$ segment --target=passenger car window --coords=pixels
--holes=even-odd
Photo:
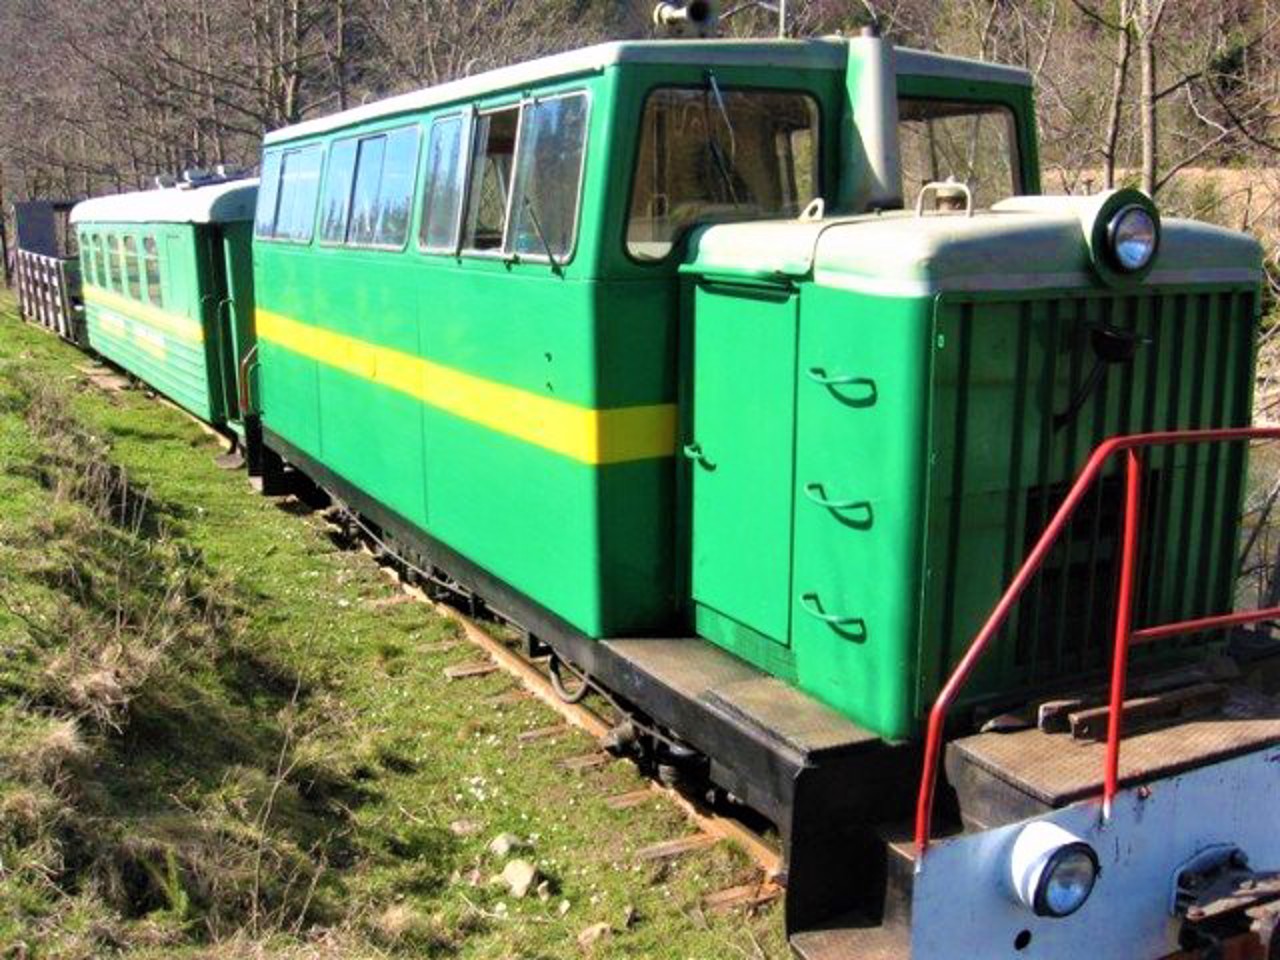
[[[256,232],[259,237],[309,244],[313,231],[323,149],[319,145],[286,152],[282,155],[268,155],[264,161],[262,183],[259,194]]]
[[[353,195],[351,205],[351,216],[346,238],[349,243],[368,245],[373,242],[377,212],[378,192],[386,146],[384,137],[374,137],[360,141]]]
[[[117,292],[123,292],[124,288],[121,261],[121,250],[119,237],[113,234],[108,236],[108,262],[111,288]]]
[[[106,274],[106,255],[102,234],[94,234],[91,239],[91,245],[94,261],[94,283],[100,286],[106,286],[108,282]]]
[[[522,256],[564,258],[573,248],[587,130],[588,100],[584,94],[530,102],[526,107],[520,127],[520,139],[511,207],[512,227],[507,249]]]
[[[1019,162],[1014,114],[1009,108],[997,104],[903,98],[899,102],[899,133],[904,199],[911,205],[925,184],[952,178],[968,185],[972,192],[975,206],[984,208],[1021,190]]]
[[[255,221],[255,234],[259,237],[270,238],[273,233],[278,199],[281,153],[266,154],[263,160],[257,202],[257,209]]]
[[[331,146],[320,216],[321,222],[321,242],[326,243],[341,243],[345,241],[350,207],[358,140],[353,138],[336,142]]]
[[[630,256],[650,262],[665,258],[683,233],[693,224],[747,219],[795,216],[819,193],[819,109],[813,97],[799,93],[722,89],[709,82],[705,88],[660,88],[649,95],[642,115],[639,154],[634,175],[626,242]]]
[[[407,238],[416,169],[418,131],[416,127],[362,139],[359,144],[346,243],[353,245],[397,248],[402,246]]]
[[[387,135],[381,180],[378,198],[374,242],[378,246],[400,248],[407,241],[416,176],[418,146],[420,137],[418,127],[395,131]]]
[[[310,241],[312,235],[318,191],[322,152],[319,146],[285,154],[282,165],[280,192],[280,197],[274,233],[277,238],[305,243]]]
[[[419,243],[425,250],[453,252],[456,248],[464,184],[462,177],[465,166],[463,144],[463,116],[456,115],[436,120],[432,125],[426,151],[425,173]]]
[[[469,182],[467,209],[464,223],[463,246],[466,250],[481,251],[499,250],[503,245],[511,180],[512,164],[519,121],[519,108],[510,108],[480,116],[476,119]]]
[[[132,299],[140,301],[142,299],[136,238],[127,235],[124,239],[124,259],[128,290],[128,294]]]
[[[92,239],[81,245],[80,254],[80,264],[81,274],[83,282],[91,284],[95,283],[93,258],[92,249]]]
[[[160,266],[156,241],[153,237],[145,237],[143,241],[144,263],[144,275],[148,301],[158,307],[163,307],[164,303],[162,288]]]

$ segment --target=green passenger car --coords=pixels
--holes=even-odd
[[[1041,198],[1030,75],[1022,70],[902,50],[871,37],[793,42],[622,43],[590,48],[385,101],[273,133],[266,140],[254,252],[263,421],[268,444],[292,461],[317,468],[428,545],[444,546],[572,634],[598,641],[657,635],[713,643],[890,741],[914,738],[943,681],[1092,447],[1115,432],[1247,424],[1259,271],[1258,247],[1242,235],[1160,217],[1147,199],[1130,190],[1095,199]],[[1103,669],[1119,530],[1114,498],[1100,497],[1020,611],[966,702],[998,705]],[[1155,463],[1155,549],[1187,557],[1141,590],[1144,616],[1166,620],[1228,607],[1241,455],[1177,453]],[[1121,270],[1104,231],[1131,209],[1150,220],[1161,247],[1152,264]],[[1151,662],[1198,656],[1204,637],[1146,649]]]
[[[243,179],[122,194],[85,201],[73,208],[71,219],[78,233],[89,346],[205,422],[241,434],[239,363],[252,347],[253,280],[250,253],[250,235],[257,181]]]

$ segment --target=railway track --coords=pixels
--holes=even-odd
[[[525,742],[551,737],[570,726],[601,742],[622,719],[606,701],[603,711],[585,699],[571,703],[557,692],[546,658],[525,657],[515,645],[502,639],[479,618],[471,616],[453,604],[430,595],[413,578],[427,575],[399,556],[337,498],[325,491],[333,506],[323,516],[344,542],[366,554],[401,593],[459,625],[463,638],[481,654],[477,659],[446,668],[446,677],[459,682],[501,671],[512,677],[527,694],[557,714],[561,723],[519,734]],[[780,850],[772,838],[739,819],[708,807],[680,789],[648,775],[645,789],[600,798],[605,805],[621,810],[640,805],[656,795],[675,805],[683,813],[693,832],[640,849],[635,856],[640,862],[676,859],[724,841],[744,852],[759,869],[755,881],[705,894],[702,908],[714,912],[760,908],[783,896],[783,864]],[[628,761],[626,757],[612,755],[602,747],[593,752],[563,761],[568,768],[581,769]]]
[[[559,716],[561,724],[520,734],[528,742],[563,731],[564,725],[580,730],[600,742],[619,721],[610,704],[603,712],[584,700],[572,704],[557,693],[545,660],[531,659],[455,605],[433,597],[410,578],[415,574],[428,576],[403,559],[338,498],[321,490],[332,506],[318,510],[342,543],[367,555],[402,594],[458,624],[466,641],[479,651],[480,659],[446,668],[450,678],[460,681],[501,671],[515,679],[525,691]],[[695,832],[640,850],[636,857],[641,860],[673,859],[724,841],[740,849],[757,865],[759,874],[755,882],[708,893],[704,898],[704,908],[716,911],[759,908],[780,898],[783,893],[783,866],[781,852],[771,838],[741,820],[707,808],[695,798],[650,776],[645,789],[602,798],[602,802],[618,810],[637,806],[656,795],[677,806]],[[97,388],[108,393],[129,387],[131,380],[108,365],[93,364],[79,370]],[[185,410],[138,383],[163,405],[177,412],[222,446],[226,455],[234,450],[229,438]],[[625,757],[614,757],[602,750],[573,760],[585,767],[610,762],[627,762]]]

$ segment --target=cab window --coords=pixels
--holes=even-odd
[[[904,201],[910,207],[926,184],[954,179],[967,185],[972,190],[974,207],[984,208],[1021,191],[1015,116],[1008,107],[999,104],[904,98],[899,101],[899,134]]]
[[[626,240],[628,254],[639,261],[663,260],[690,226],[702,223],[795,216],[819,194],[819,109],[815,98],[802,93],[722,88],[710,78],[705,88],[661,88],[649,95],[642,114],[639,152],[634,175]]]

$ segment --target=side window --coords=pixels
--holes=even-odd
[[[109,283],[106,271],[106,254],[102,234],[94,234],[91,239],[91,243],[94,259],[94,281],[97,285],[105,287]]]
[[[351,205],[351,220],[347,233],[348,243],[369,246],[373,241],[376,222],[379,184],[381,176],[386,144],[384,137],[379,136],[362,140],[359,147],[354,190]]]
[[[144,276],[148,302],[158,307],[163,307],[164,303],[161,279],[160,264],[156,242],[153,237],[148,236],[143,239],[144,263]]]
[[[360,140],[351,205],[350,223],[347,232],[347,242],[352,245],[398,248],[403,246],[407,238],[410,219],[417,160],[419,133],[416,126]]]
[[[255,233],[260,237],[308,244],[312,237],[319,186],[322,149],[319,145],[269,156],[264,159],[262,182],[259,191]]]
[[[418,127],[392,132],[387,138],[377,209],[374,244],[387,247],[403,247],[408,237],[416,176],[418,147],[420,136]]]
[[[95,283],[93,271],[94,265],[92,257],[91,241],[86,237],[84,242],[80,243],[80,266],[82,282],[90,284]]]
[[[480,115],[476,120],[471,165],[469,175],[468,199],[463,234],[463,249],[475,251],[497,250],[502,247],[505,231],[515,145],[519,122],[519,108],[515,107]]]
[[[425,174],[419,242],[422,248],[429,251],[452,252],[457,249],[457,239],[464,187],[462,176],[465,167],[463,146],[464,122],[461,114],[437,120],[432,124],[426,152]]]
[[[124,239],[124,256],[126,277],[129,297],[135,300],[142,300],[137,243],[135,237],[127,235]]]
[[[506,249],[521,256],[563,258],[573,250],[587,131],[588,97],[578,94],[531,102],[526,108],[521,125],[516,171],[511,204],[511,230]]]
[[[262,165],[259,189],[257,196],[257,211],[255,221],[255,233],[257,237],[270,238],[273,234],[279,191],[279,180],[281,161],[281,153],[265,154]]]
[[[350,208],[358,140],[348,139],[336,142],[330,147],[330,159],[327,167],[325,189],[321,206],[321,243],[341,243],[345,241]]]
[[[279,201],[274,233],[276,238],[302,243],[310,242],[313,230],[319,186],[322,152],[322,148],[317,146],[284,154],[282,165]]]
[[[112,234],[108,236],[108,263],[111,289],[117,292],[124,292],[122,266],[122,256],[119,236]]]

